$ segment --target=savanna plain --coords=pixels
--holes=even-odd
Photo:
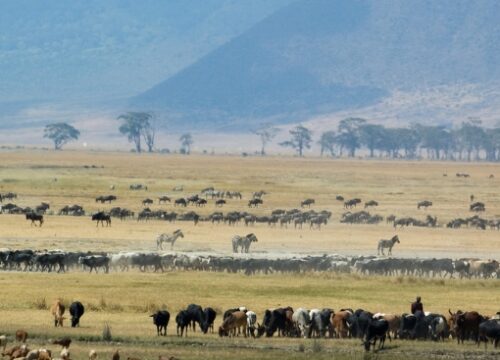
[[[173,252],[232,256],[231,237],[254,232],[258,238],[249,253],[276,258],[282,256],[335,254],[376,256],[378,240],[398,235],[401,242],[394,247],[393,256],[417,258],[434,257],[500,259],[500,231],[467,228],[450,229],[445,226],[451,219],[475,215],[469,211],[470,196],[485,203],[486,211],[480,215],[491,220],[500,218],[500,165],[488,163],[422,162],[368,160],[339,160],[311,158],[192,155],[188,156],[99,152],[18,150],[0,152],[0,193],[13,192],[19,195],[13,202],[22,207],[48,202],[51,208],[42,227],[31,226],[22,215],[0,214],[0,248],[17,249],[83,251],[156,251],[156,236],[181,228],[185,236],[176,242]],[[111,270],[109,274],[72,270],[65,273],[48,273],[13,271],[0,271],[0,333],[11,334],[22,327],[31,335],[28,341],[34,347],[48,344],[49,340],[65,335],[75,340],[70,349],[73,359],[85,359],[90,349],[96,349],[101,360],[109,357],[118,348],[124,358],[155,359],[161,354],[173,355],[181,359],[219,359],[388,358],[443,358],[500,358],[500,350],[478,348],[471,342],[459,346],[452,339],[443,343],[394,340],[383,350],[366,354],[359,340],[268,338],[220,338],[215,334],[190,333],[186,339],[175,336],[175,313],[192,303],[213,307],[219,313],[214,326],[220,325],[224,309],[245,305],[261,317],[265,309],[286,306],[312,308],[363,308],[374,312],[397,313],[407,312],[416,295],[422,296],[426,310],[446,314],[448,309],[476,310],[488,316],[499,311],[500,287],[497,279],[450,279],[397,276],[381,277],[356,274],[317,273],[253,275],[186,271],[169,271],[162,273]],[[257,224],[248,228],[243,224],[232,226],[202,221],[195,225],[191,222],[142,221],[113,219],[111,227],[97,227],[90,219],[90,213],[118,206],[140,212],[144,198],[154,199],[153,210],[184,212],[194,210],[204,217],[215,211],[248,211],[258,215],[269,215],[272,210],[298,208],[304,198],[316,199],[311,209],[332,211],[331,221],[320,229],[285,227]],[[406,216],[424,220],[427,215],[437,216],[439,227],[395,229],[384,221],[376,225],[342,225],[343,203],[335,199],[340,195],[347,199],[376,200],[380,206],[368,209],[372,214]],[[243,199],[228,199],[223,208],[216,208],[212,199],[202,208],[179,209],[171,204],[158,204],[158,196],[167,195],[174,199],[195,194],[211,185],[216,189],[242,192]],[[57,297],[67,304],[77,299],[87,307],[79,328],[55,328],[48,307]],[[172,316],[166,337],[158,337],[149,315],[161,308],[167,308]],[[56,215],[60,207],[81,204],[88,215],[80,217]],[[262,207],[249,210],[247,204],[253,192],[265,190]],[[118,199],[110,204],[95,203],[96,196],[114,194]],[[101,341],[104,324],[110,325],[112,341]],[[433,207],[417,210],[417,201],[432,200]],[[130,184],[145,184],[148,190],[130,191]],[[468,173],[469,178],[456,177],[455,173]],[[182,186],[183,191],[172,191]]]

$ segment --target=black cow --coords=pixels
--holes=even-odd
[[[268,325],[264,325],[265,329],[266,337],[272,337],[278,329],[278,335],[282,335],[285,336],[289,330],[289,322],[287,316],[287,312],[291,311],[293,314],[293,310],[290,306],[286,308],[280,308],[270,311],[270,316],[267,310],[265,317],[268,316],[268,319],[264,318],[264,323],[268,322]]]
[[[84,313],[84,307],[81,302],[77,301],[74,302],[70,304],[69,310],[71,317],[71,326],[74,327],[79,327],[79,322]]]
[[[319,312],[316,312],[312,314],[308,337],[311,337],[315,333],[317,337],[325,337],[327,331],[330,331],[330,334],[332,334],[332,328],[330,320],[333,310],[331,309],[323,309]]]
[[[153,322],[155,326],[156,324],[157,330],[157,335],[159,336],[161,335],[166,336],[167,334],[167,328],[170,318],[170,314],[169,312],[165,310],[161,310],[152,315],[149,316],[153,318]]]
[[[209,328],[213,334],[214,330],[214,321],[216,317],[216,312],[213,308],[209,307],[208,307],[203,310],[206,326],[203,331],[204,333],[208,332],[208,330]]]
[[[196,304],[189,304],[186,310],[188,313],[190,317],[191,327],[192,325],[193,332],[195,332],[196,324],[197,323],[203,332],[206,333],[208,327],[207,326],[205,318],[205,315],[201,306]]]
[[[191,321],[191,319],[190,315],[187,310],[182,310],[177,314],[176,318],[177,330],[177,335],[182,337],[184,333],[184,329],[185,331],[185,336],[187,337],[188,328]],[[179,332],[180,329],[180,334]]]
[[[371,320],[366,329],[366,333],[364,339],[364,346],[366,351],[369,351],[372,344],[375,349],[376,342],[378,338],[379,342],[379,349],[383,349],[387,333],[389,328],[389,323],[385,320],[381,319],[379,320]]]
[[[482,322],[479,326],[479,336],[478,347],[481,341],[485,341],[485,350],[490,339],[496,349],[500,341],[500,321],[492,319],[493,320],[489,320]]]
[[[399,336],[400,339],[410,339],[413,333],[415,326],[417,320],[415,316],[411,314],[403,314],[401,317]]]
[[[371,321],[373,317],[372,313],[361,309],[357,309],[347,320],[349,326],[352,337],[358,338],[362,338],[366,335],[366,330]]]

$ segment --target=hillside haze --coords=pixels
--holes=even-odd
[[[131,100],[132,106],[150,109],[163,109],[172,115],[200,126],[227,129],[239,129],[252,126],[266,119],[279,123],[302,121],[312,116],[344,110],[353,110],[381,103],[397,92],[422,92],[441,90],[433,97],[449,96],[457,87],[475,85],[469,96],[480,98],[470,111],[481,110],[482,96],[495,89],[500,79],[500,23],[498,19],[500,3],[493,0],[472,1],[468,0],[417,1],[395,0],[370,1],[366,0],[302,0],[282,8],[228,43],[220,47],[190,66]]]

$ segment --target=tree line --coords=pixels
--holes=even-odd
[[[321,157],[326,154],[335,157],[355,157],[362,150],[366,150],[368,157],[380,157],[396,159],[410,159],[425,158],[439,160],[457,160],[476,161],[480,160],[495,161],[500,161],[500,127],[488,128],[481,126],[481,122],[477,120],[465,121],[458,127],[452,129],[439,125],[430,125],[414,124],[408,127],[387,127],[377,124],[372,124],[361,118],[348,118],[339,122],[338,126],[336,131],[328,131],[321,133],[318,143]],[[313,132],[304,126],[299,125],[289,131],[290,139],[279,144],[282,146],[294,148],[298,156],[303,156],[304,150],[311,148]]]
[[[454,128],[438,125],[414,124],[408,127],[388,127],[378,124],[373,124],[362,118],[347,118],[340,121],[336,130],[321,132],[318,142],[321,156],[328,155],[335,157],[356,157],[364,149],[368,157],[378,157],[398,159],[414,159],[423,158],[439,160],[500,161],[500,127],[488,128],[482,126],[481,121],[471,119]],[[139,153],[145,151],[154,152],[157,128],[153,115],[147,112],[128,112],[117,117],[121,123],[118,129],[134,146],[134,150]],[[44,136],[54,142],[54,148],[59,151],[67,142],[79,139],[80,131],[66,123],[56,123],[45,126]],[[304,155],[305,150],[310,149],[313,143],[313,132],[302,124],[289,130],[290,139],[279,143],[280,146],[289,147],[295,150],[299,157]],[[265,155],[268,144],[272,142],[279,131],[277,127],[267,124],[252,132],[261,140],[260,155]],[[193,141],[192,135],[187,133],[178,138],[181,144],[180,153],[190,154]]]

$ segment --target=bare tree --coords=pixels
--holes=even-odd
[[[260,137],[261,145],[261,155],[264,156],[266,155],[265,149],[267,145],[277,134],[280,130],[278,128],[274,127],[269,124],[264,124],[258,129],[253,132],[254,134],[259,136]]]
[[[193,143],[193,139],[191,134],[189,133],[184,133],[179,139],[179,140],[181,143],[181,153],[183,153],[189,155],[191,151],[191,146]]]

